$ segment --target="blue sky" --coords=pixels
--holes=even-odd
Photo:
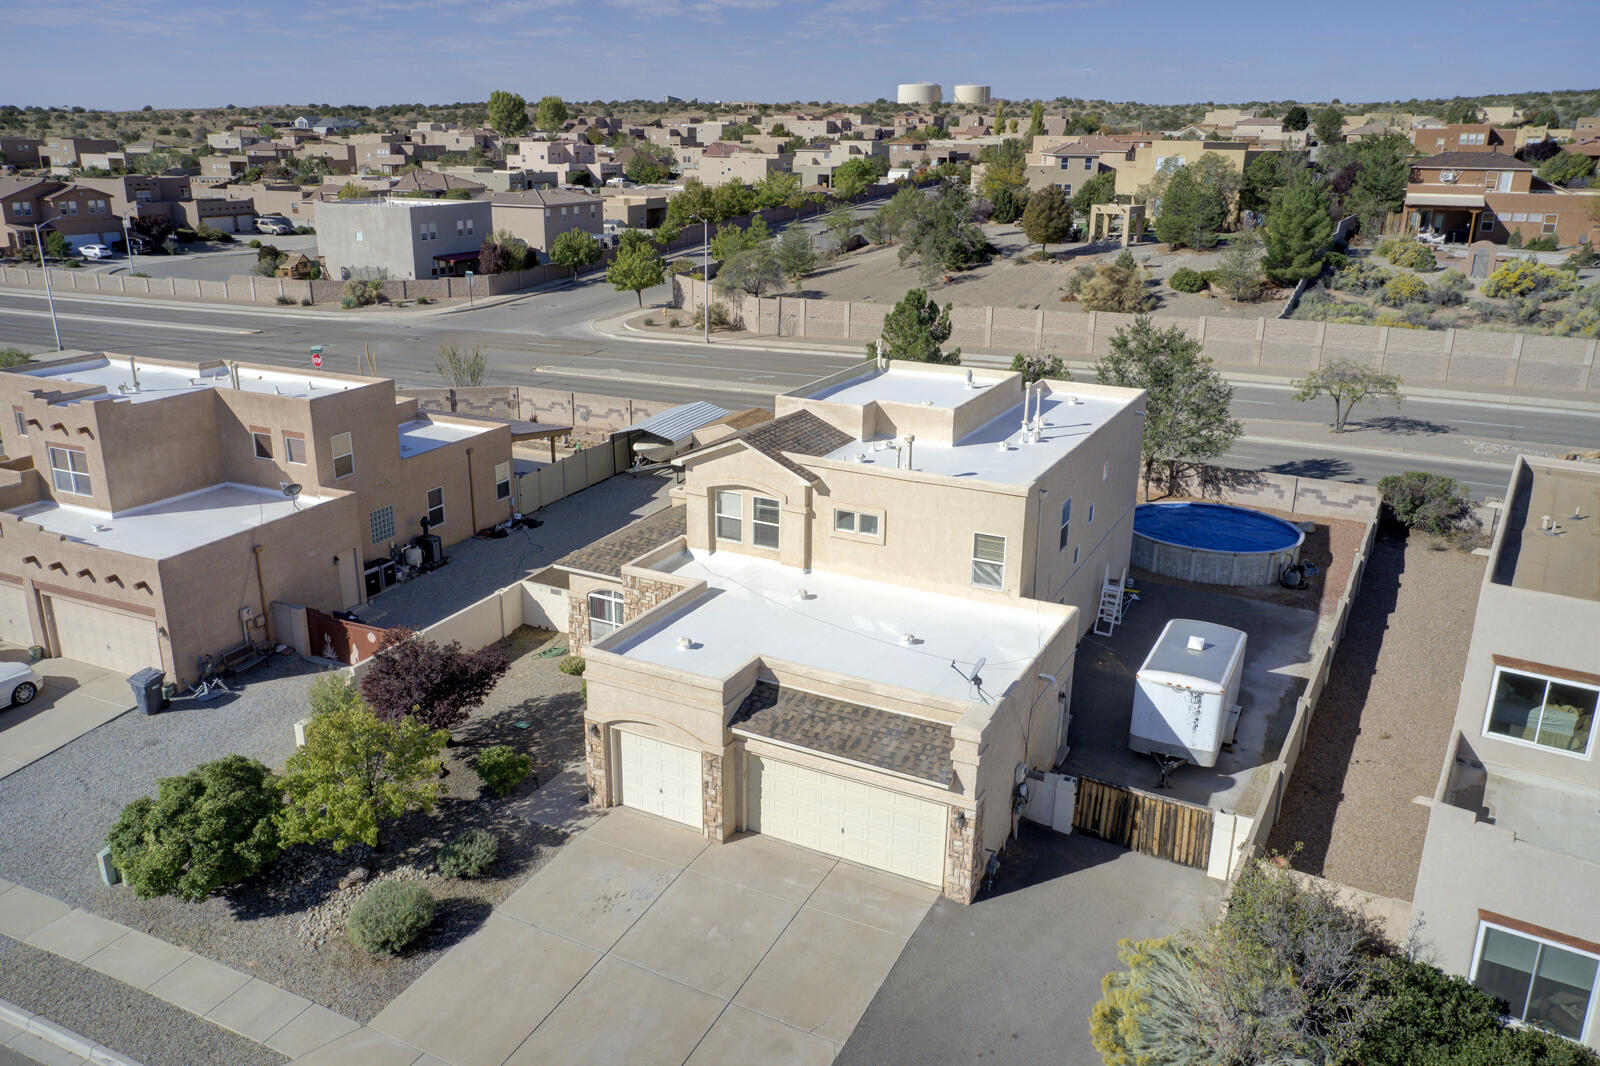
[[[570,99],[661,98],[860,101],[893,96],[897,82],[923,80],[986,83],[1001,97],[1061,96],[1164,103],[1337,98],[1350,102],[1596,86],[1600,7],[1594,0],[1535,0],[1507,5],[1470,0],[1203,3],[1198,0],[896,0],[350,0],[281,0],[247,5],[189,0],[72,0],[70,36],[42,8],[19,27],[18,0],[5,0],[6,69],[0,103],[84,106],[99,109],[324,102],[365,104],[483,100],[494,88],[510,88],[532,99],[551,91]]]

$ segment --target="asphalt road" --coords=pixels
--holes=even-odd
[[[732,407],[770,405],[774,396],[861,361],[857,354],[747,348],[722,339],[707,346],[694,336],[677,343],[616,338],[595,331],[592,321],[636,306],[598,278],[572,286],[538,291],[492,306],[432,316],[402,311],[355,313],[294,308],[210,308],[85,296],[57,296],[56,309],[64,347],[194,359],[223,358],[309,368],[309,346],[323,345],[326,370],[358,372],[363,349],[371,348],[379,370],[403,386],[424,387],[441,383],[434,366],[440,344],[481,345],[490,356],[489,383],[521,384],[680,402],[703,399]],[[1553,452],[1600,447],[1600,410],[1552,407],[1487,396],[1472,400],[1413,397],[1400,405],[1366,405],[1358,410],[1350,432],[1337,436],[1328,432],[1329,402],[1297,403],[1287,385],[1236,383],[1233,414],[1246,422],[1246,436],[1222,460],[1241,467],[1365,482],[1399,470],[1423,468],[1455,476],[1481,495],[1502,495],[1507,471],[1517,451]],[[42,292],[0,292],[0,344],[40,353],[54,348],[48,304]],[[666,286],[644,293],[646,306],[667,296]]]

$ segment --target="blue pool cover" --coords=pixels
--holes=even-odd
[[[1140,504],[1135,510],[1134,532],[1155,541],[1197,549],[1236,553],[1269,552],[1293,549],[1303,538],[1303,533],[1291,523],[1263,512],[1221,504],[1182,502]]]

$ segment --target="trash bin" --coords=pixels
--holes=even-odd
[[[164,672],[157,668],[145,668],[128,677],[137,706],[145,715],[152,715],[163,709],[167,704],[163,691]]]

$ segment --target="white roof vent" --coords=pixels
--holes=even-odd
[[[925,399],[920,403],[924,406],[928,406],[929,407],[933,406],[933,401],[929,399]]]
[[[679,650],[692,650],[695,646],[694,640],[687,636],[680,636],[677,641],[677,646]]]
[[[811,599],[814,596],[804,587],[795,589],[793,596],[795,600],[804,601]]]
[[[1189,636],[1186,644],[1187,650],[1195,652],[1202,652],[1207,648],[1207,643],[1204,637],[1198,634],[1194,634]]]
[[[919,642],[914,634],[908,632],[901,635],[899,639],[899,643],[904,646],[910,646]]]

